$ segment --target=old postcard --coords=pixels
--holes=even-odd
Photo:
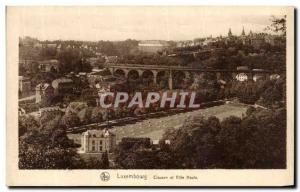
[[[7,7],[7,186],[290,186],[294,185],[294,7],[203,7],[195,6],[173,7],[21,7]]]

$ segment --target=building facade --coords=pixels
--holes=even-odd
[[[51,72],[53,70],[58,71],[58,69],[59,61],[55,59],[53,59],[49,60],[39,61],[39,68],[41,72]]]
[[[247,74],[243,73],[240,73],[236,75],[236,80],[241,82],[249,80],[248,79],[248,78]]]
[[[25,77],[23,76],[19,76],[19,94],[22,95],[26,95],[30,94],[31,90],[31,83],[30,78]]]
[[[55,92],[56,95],[60,94],[69,93],[69,94],[73,93],[74,85],[73,81],[72,79],[61,77],[63,78],[59,78],[52,81],[52,87],[54,88]]]
[[[54,89],[50,84],[46,83],[41,83],[37,85],[35,91],[36,89],[36,103],[39,103],[45,100],[50,100],[54,95]]]
[[[59,114],[61,111],[60,107],[56,106],[52,107],[47,107],[39,108],[38,115],[40,117],[44,115],[45,113],[49,113],[49,112],[53,114]]]
[[[139,50],[144,52],[151,53],[155,53],[159,51],[162,51],[167,48],[170,47],[168,43],[166,41],[154,40],[146,40],[148,41],[143,41],[139,42],[138,47]]]
[[[113,152],[116,146],[116,138],[115,134],[112,133],[106,129],[104,130],[89,130],[83,133],[82,132],[81,143],[81,147],[79,152],[82,153],[100,153],[109,152],[107,153]]]

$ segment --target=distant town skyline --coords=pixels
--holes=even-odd
[[[112,9],[111,7],[51,7],[44,8],[38,7],[29,12],[24,8],[20,18],[22,24],[21,37],[28,36],[36,38],[40,40],[73,40],[92,41],[107,40],[114,41],[130,39],[143,40],[172,40],[176,41],[185,40],[191,40],[197,38],[207,37],[211,35],[214,37],[222,35],[226,37],[230,27],[233,35],[241,35],[243,26],[247,35],[251,29],[254,32],[264,32],[264,30],[270,23],[271,14],[267,12],[262,12],[261,14],[251,15],[249,11],[238,12],[223,10],[222,14],[216,7],[216,12],[208,11],[200,7],[193,8],[189,7],[184,8],[172,7],[116,7]]]

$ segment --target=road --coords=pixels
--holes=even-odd
[[[28,101],[32,100],[36,98],[36,95],[33,95],[19,99],[19,102],[24,101]]]

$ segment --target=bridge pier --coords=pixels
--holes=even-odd
[[[153,80],[154,84],[157,84],[157,77],[158,71],[154,70],[152,70],[153,76]]]
[[[247,74],[248,78],[248,82],[250,79],[250,81],[254,81],[253,80],[254,75],[252,71],[251,71]]]
[[[125,69],[124,68],[125,78],[128,79],[128,75],[130,71],[131,70]]]
[[[190,78],[191,75],[190,72],[186,71],[183,73],[185,74],[185,78]]]
[[[161,78],[167,85],[170,90],[177,86],[173,85],[173,75],[174,77],[174,84],[181,81],[176,78],[178,77],[182,78],[183,75],[177,73],[180,72],[188,79],[192,81],[195,74],[199,75],[200,77],[204,75],[215,79],[220,80],[228,81],[236,79],[237,74],[242,73],[246,73],[249,80],[253,80],[253,75],[255,75],[255,72],[251,70],[243,71],[233,69],[229,70],[221,69],[204,69],[193,67],[176,66],[158,65],[152,65],[126,64],[107,64],[106,66],[110,71],[114,75],[119,74],[123,75],[128,79],[131,74],[131,71],[135,71],[135,77],[141,78],[146,71],[151,71],[153,75],[153,83],[157,84]],[[272,71],[263,70],[258,72],[263,74],[267,77],[265,78],[270,78],[270,72],[272,75]],[[165,75],[162,75],[161,72],[164,72]]]
[[[111,74],[114,75],[114,68],[108,68]]]
[[[172,72],[170,69],[169,74],[168,85],[170,90],[174,89],[173,88],[173,81]]]
[[[141,78],[144,71],[145,70],[137,70],[139,77],[140,78]]]

